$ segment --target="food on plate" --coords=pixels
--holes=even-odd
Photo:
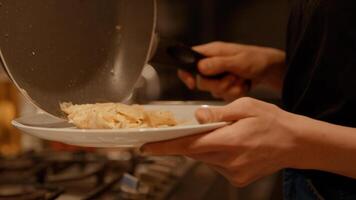
[[[177,122],[175,118],[172,113],[168,111],[164,111],[146,110],[141,106],[137,105],[132,105],[132,106],[119,103],[102,103],[94,104],[74,105],[71,103],[61,103],[60,106],[62,111],[67,114],[69,122],[73,124],[77,127],[83,129],[113,129],[136,128],[156,128],[176,126]]]

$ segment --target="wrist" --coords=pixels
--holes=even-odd
[[[300,129],[300,124],[303,120],[303,117],[286,111],[282,111],[282,114],[279,115],[279,123],[282,131],[280,132],[282,133],[280,137],[285,139],[280,140],[284,143],[280,145],[282,145],[281,166],[283,168],[296,168],[300,160],[303,156],[304,152],[299,149],[303,149],[303,137],[304,137],[303,133]]]
[[[268,56],[266,56],[266,64],[267,68],[265,70],[265,74],[264,72],[262,76],[264,77],[262,83],[263,81],[267,85],[273,89],[278,91],[281,92],[283,84],[286,68],[286,54],[285,52],[278,49],[268,48],[266,51]]]

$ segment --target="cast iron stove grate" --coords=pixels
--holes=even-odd
[[[112,200],[133,200],[167,199],[172,193],[181,179],[195,164],[185,158],[171,157],[164,158],[154,157],[142,157],[128,151],[115,152],[98,153],[88,152],[55,152],[37,153],[31,152],[12,159],[4,158],[0,158],[0,200],[63,200],[90,200],[95,199]]]

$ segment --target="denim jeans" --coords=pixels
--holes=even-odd
[[[339,184],[335,185],[331,185],[331,184],[324,181],[317,182],[317,179],[315,182],[308,178],[301,172],[297,170],[288,170],[290,169],[284,171],[284,181],[283,185],[284,189],[284,199],[287,200],[356,200],[356,189],[355,185],[350,185],[346,184],[342,186]]]

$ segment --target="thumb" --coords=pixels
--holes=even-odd
[[[199,108],[196,112],[196,118],[198,122],[202,124],[218,122],[235,122],[248,117],[251,117],[252,115],[249,111],[249,110],[244,107],[241,106],[234,102],[226,106],[220,107],[211,107]]]

